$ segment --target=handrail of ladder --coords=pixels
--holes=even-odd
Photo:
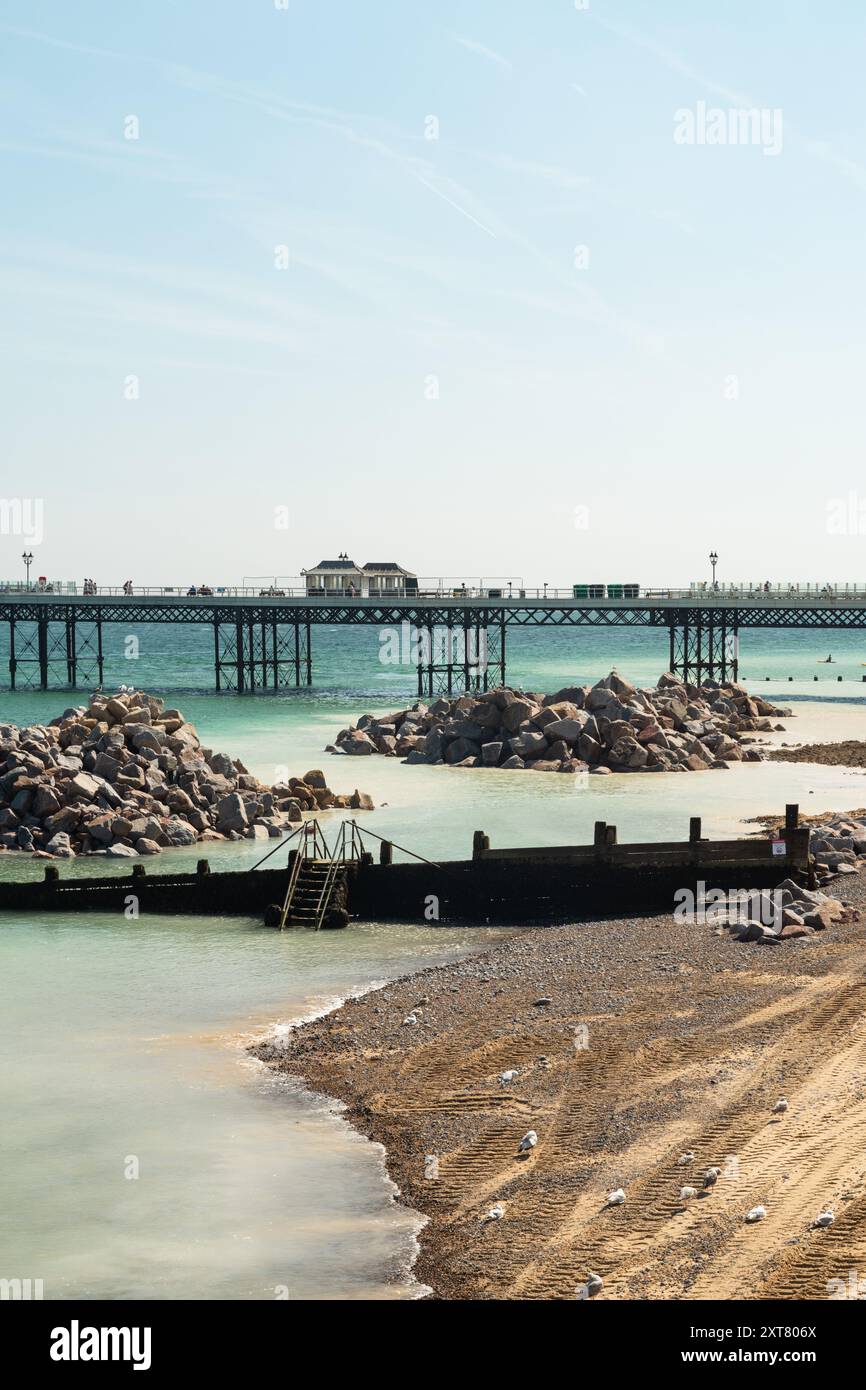
[[[345,863],[345,822],[342,822],[330,859],[317,906],[314,930],[320,930],[328,906],[331,893],[337,876],[338,868]]]
[[[346,822],[344,819],[335,842],[334,848],[322,888],[316,911],[316,931],[320,930],[327,911],[336,880],[336,875],[346,862]]]
[[[306,858],[306,845],[308,837],[307,823],[298,829],[302,832],[301,843],[296,850],[280,916],[279,929],[283,931],[290,908],[302,861]]]
[[[316,821],[305,821],[295,833],[301,832],[301,839],[292,868],[281,913],[279,929],[283,930],[290,910],[293,897],[302,865],[310,857],[315,858],[320,839],[327,858],[327,845]],[[312,838],[313,844],[313,855],[309,855],[309,843]]]

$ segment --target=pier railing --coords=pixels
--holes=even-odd
[[[610,602],[625,605],[637,601],[676,601],[725,606],[737,603],[829,605],[866,602],[866,583],[794,583],[766,584],[746,582],[714,585],[696,581],[687,587],[661,587],[630,585],[576,585],[566,588],[544,585],[536,587],[491,584],[483,581],[473,586],[421,581],[417,589],[394,588],[363,595],[348,589],[310,591],[303,586],[261,588],[247,585],[193,586],[179,585],[81,585],[73,581],[51,581],[46,584],[0,581],[0,597],[37,597],[110,598],[115,601],[149,598],[166,600],[211,599],[216,603],[227,599],[296,600],[366,604],[384,601],[433,602],[487,599],[518,602],[524,600],[585,603]]]

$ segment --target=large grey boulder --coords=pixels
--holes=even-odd
[[[198,838],[197,832],[186,822],[173,816],[163,824],[163,833],[169,845],[177,847],[195,844]]]
[[[375,750],[375,746],[371,738],[364,731],[357,730],[349,735],[340,745],[342,751],[350,755],[371,755]]]
[[[562,740],[571,745],[578,741],[582,732],[586,720],[572,717],[555,718],[544,727],[544,733],[547,739],[552,742]]]
[[[510,733],[516,733],[524,721],[530,719],[537,708],[527,700],[515,698],[502,713],[502,727]]]
[[[434,761],[442,757],[444,749],[445,743],[444,735],[440,729],[433,729],[427,733],[422,746],[422,750],[427,760]]]
[[[94,775],[113,783],[121,770],[122,762],[104,751],[98,753],[92,769]]]
[[[74,857],[74,853],[69,834],[61,831],[57,833],[48,840],[45,846],[47,852],[57,857],[64,858],[70,858]]]
[[[66,796],[69,801],[80,799],[93,802],[106,785],[104,779],[82,771],[66,782]]]
[[[479,753],[479,744],[462,736],[451,741],[445,749],[444,757],[447,764],[456,764],[470,757],[477,757]]]
[[[216,827],[222,834],[232,830],[242,833],[247,829],[248,819],[244,803],[239,793],[230,793],[218,802],[216,808],[217,820]]]

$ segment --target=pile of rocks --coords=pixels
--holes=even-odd
[[[790,940],[808,938],[829,928],[833,923],[860,920],[860,912],[834,897],[819,891],[808,890],[791,879],[785,879],[776,890],[753,893],[733,910],[724,909],[707,915],[719,935],[729,932],[736,940],[761,944],[778,945]]]
[[[747,692],[741,684],[708,682],[698,688],[667,672],[661,676],[655,688],[639,689],[615,671],[592,686],[566,687],[553,694],[528,693],[505,687],[481,694],[437,699],[429,705],[421,703],[378,719],[366,714],[355,725],[341,731],[328,751],[354,755],[377,754],[402,757],[409,763],[572,773],[585,768],[594,773],[649,771],[693,771],[726,767],[730,761],[760,761],[764,755],[742,735],[781,728],[771,720],[790,714]]]
[[[269,788],[249,773],[240,761],[202,747],[195,729],[177,709],[164,709],[163,701],[145,693],[124,691],[113,696],[96,693],[88,705],[69,709],[46,725],[0,725],[0,848],[56,858],[95,853],[117,857],[158,854],[165,847],[190,845],[198,842],[279,837],[306,812],[335,808],[372,809],[372,800],[365,792],[339,796],[330,790],[320,769]]]
[[[866,857],[866,817],[858,818],[843,815],[839,815],[812,828],[810,847],[815,863],[819,882],[827,882],[837,875],[847,875],[859,872],[860,864]]]

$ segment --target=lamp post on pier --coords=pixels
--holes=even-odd
[[[709,553],[709,558],[712,568],[712,586],[714,590],[716,586],[716,568],[719,556],[714,550]]]
[[[25,551],[22,555],[22,558],[24,562],[26,571],[26,587],[29,591],[29,571],[34,558],[32,552]]]

